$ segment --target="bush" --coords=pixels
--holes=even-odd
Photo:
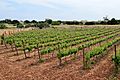
[[[6,29],[7,28],[6,25],[2,24],[0,24],[0,29]]]
[[[34,26],[30,24],[26,24],[25,27],[26,28],[32,27]]]
[[[95,25],[95,22],[86,22],[85,25]]]
[[[72,25],[79,25],[81,23],[77,21],[63,21],[63,24]]]
[[[61,23],[57,21],[53,21],[52,24],[53,25],[60,25]]]
[[[41,28],[39,29],[50,27],[48,23],[37,23],[36,26],[37,27]]]
[[[19,23],[18,25],[17,23],[17,28],[23,28],[24,27],[23,24]]]

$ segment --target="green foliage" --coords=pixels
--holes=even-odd
[[[57,21],[52,21],[52,25],[60,25],[61,23]]]
[[[120,36],[119,38],[117,38],[113,40],[112,41],[105,44],[101,46],[95,48],[91,51],[85,54],[87,55],[85,56],[86,58],[86,60],[90,60],[90,58],[94,57],[94,56],[102,54],[106,49],[107,51],[107,48],[111,47],[111,46],[120,40]]]
[[[6,25],[5,25],[2,23],[0,23],[0,29],[6,29],[7,28]]]
[[[118,20],[114,18],[113,17],[110,21],[107,16],[102,18],[105,20],[101,21],[97,20],[99,21],[89,21],[85,20],[79,21],[74,20],[72,21],[63,21],[57,20],[59,21],[54,21],[51,19],[45,19],[45,21],[41,21],[31,20],[33,21],[26,20],[24,21],[24,25],[29,24],[43,23],[45,23],[45,22],[49,24],[56,25],[58,25],[62,23],[64,24],[71,25],[81,25],[79,24],[85,25],[83,24],[88,25],[115,25],[120,24],[120,20]],[[0,20],[0,23],[4,23],[13,24],[15,26],[21,22],[17,20],[6,19],[4,20]],[[35,25],[34,24],[34,26],[35,26]],[[28,27],[28,26],[27,25],[27,27]]]
[[[45,22],[49,24],[52,24],[52,19],[46,19]]]
[[[11,23],[15,25],[19,24],[21,23],[17,20],[13,20]]]
[[[36,20],[32,20],[31,23],[37,23],[37,21]]]
[[[13,40],[15,40],[15,43],[16,47],[21,48],[23,48],[22,40],[24,40],[24,44],[25,46],[24,50],[31,51],[34,49],[38,49],[37,48],[39,45],[40,50],[40,52],[42,55],[50,53],[53,51],[58,51],[57,55],[59,59],[65,56],[68,56],[72,54],[76,54],[78,51],[84,49],[82,48],[90,47],[90,46],[106,40],[111,38],[115,36],[120,33],[119,31],[120,29],[114,29],[112,28],[108,29],[98,28],[82,29],[78,28],[74,29],[64,29],[58,28],[54,29],[52,28],[48,28],[50,29],[34,30],[28,31],[15,34],[5,37],[5,42],[9,44],[13,44]],[[108,47],[112,45],[116,41],[113,41],[112,44],[110,42],[107,46],[100,48],[98,48],[94,51],[89,54],[91,55],[86,54],[88,58],[88,59],[92,57],[101,53],[102,53],[102,49],[104,51]],[[82,45],[80,45],[75,47],[73,46],[85,42],[88,42]],[[100,38],[104,36],[108,36],[103,38]],[[40,44],[38,45],[36,44]],[[58,46],[59,44],[59,48]],[[59,51],[60,49],[60,53]],[[97,54],[94,54],[95,53]]]
[[[81,23],[78,21],[62,21],[63,24],[72,25],[79,25]]]
[[[20,23],[18,25],[17,23],[17,28],[24,28],[24,25]]]
[[[112,56],[112,61],[114,62],[115,68],[115,72],[114,76],[116,76],[119,71],[120,65],[120,49],[119,52],[115,53],[117,54]]]
[[[85,25],[95,25],[97,23],[93,22],[86,22]]]
[[[115,20],[115,18],[113,18],[107,22],[108,24],[113,25],[118,24],[118,22],[119,21]]]
[[[24,23],[25,24],[31,23],[30,22],[29,20],[25,20]]]
[[[39,29],[50,27],[48,23],[37,23],[36,26],[37,27],[41,28]]]
[[[112,59],[115,63],[116,64],[119,66],[120,66],[120,51],[119,51],[116,56],[115,58],[115,54],[112,58]]]
[[[58,59],[59,58],[63,58],[62,57],[74,54],[76,54],[78,50],[77,48],[70,48],[72,49],[61,51],[57,54]]]
[[[39,52],[43,55],[49,53],[55,49],[49,47],[47,48],[42,50]]]
[[[29,23],[28,22],[25,26],[25,28],[33,27],[35,25],[33,25]]]

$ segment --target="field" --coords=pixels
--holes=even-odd
[[[112,62],[112,58],[115,53],[119,53],[120,49],[119,50],[120,44],[120,27],[118,26],[113,26],[115,27],[109,26],[110,27],[105,26],[89,27],[85,26],[87,27],[80,27],[72,28],[74,27],[64,28],[59,27],[42,29],[41,30],[37,29],[33,30],[34,29],[20,30],[14,30],[14,32],[6,31],[6,33],[4,36],[4,40],[0,40],[3,41],[3,45],[0,45],[0,80],[110,80],[112,79],[114,74],[115,74],[115,66],[113,60]],[[120,79],[120,76],[118,72],[117,76],[118,80]],[[5,32],[2,29],[0,33]]]

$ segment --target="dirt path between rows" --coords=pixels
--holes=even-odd
[[[9,56],[10,55],[12,54],[12,56],[15,52],[10,51],[10,49],[5,49],[5,47],[0,45],[0,52],[5,52],[2,54],[0,54],[0,80],[107,80],[108,77],[112,74],[113,70],[113,64],[111,60],[111,56],[113,55],[113,51],[109,51],[107,55],[106,55],[92,67],[92,69],[87,70],[83,70],[82,67],[82,58],[80,59],[72,60],[64,65],[64,66],[59,67],[57,63],[58,63],[58,60],[55,58],[51,59],[48,61],[42,63],[36,63],[37,58],[36,56],[31,58],[20,60],[22,61],[12,61]],[[33,63],[35,63],[37,64],[31,64]],[[8,50],[9,52],[6,51]]]

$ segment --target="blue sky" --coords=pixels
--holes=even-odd
[[[23,20],[27,19],[31,20],[35,19],[36,20],[43,20],[47,18],[50,18],[54,20],[101,20],[104,16],[108,15],[109,18],[115,17],[114,18],[120,19],[120,10],[119,12],[120,4],[120,0],[0,0],[0,19],[14,19]]]

